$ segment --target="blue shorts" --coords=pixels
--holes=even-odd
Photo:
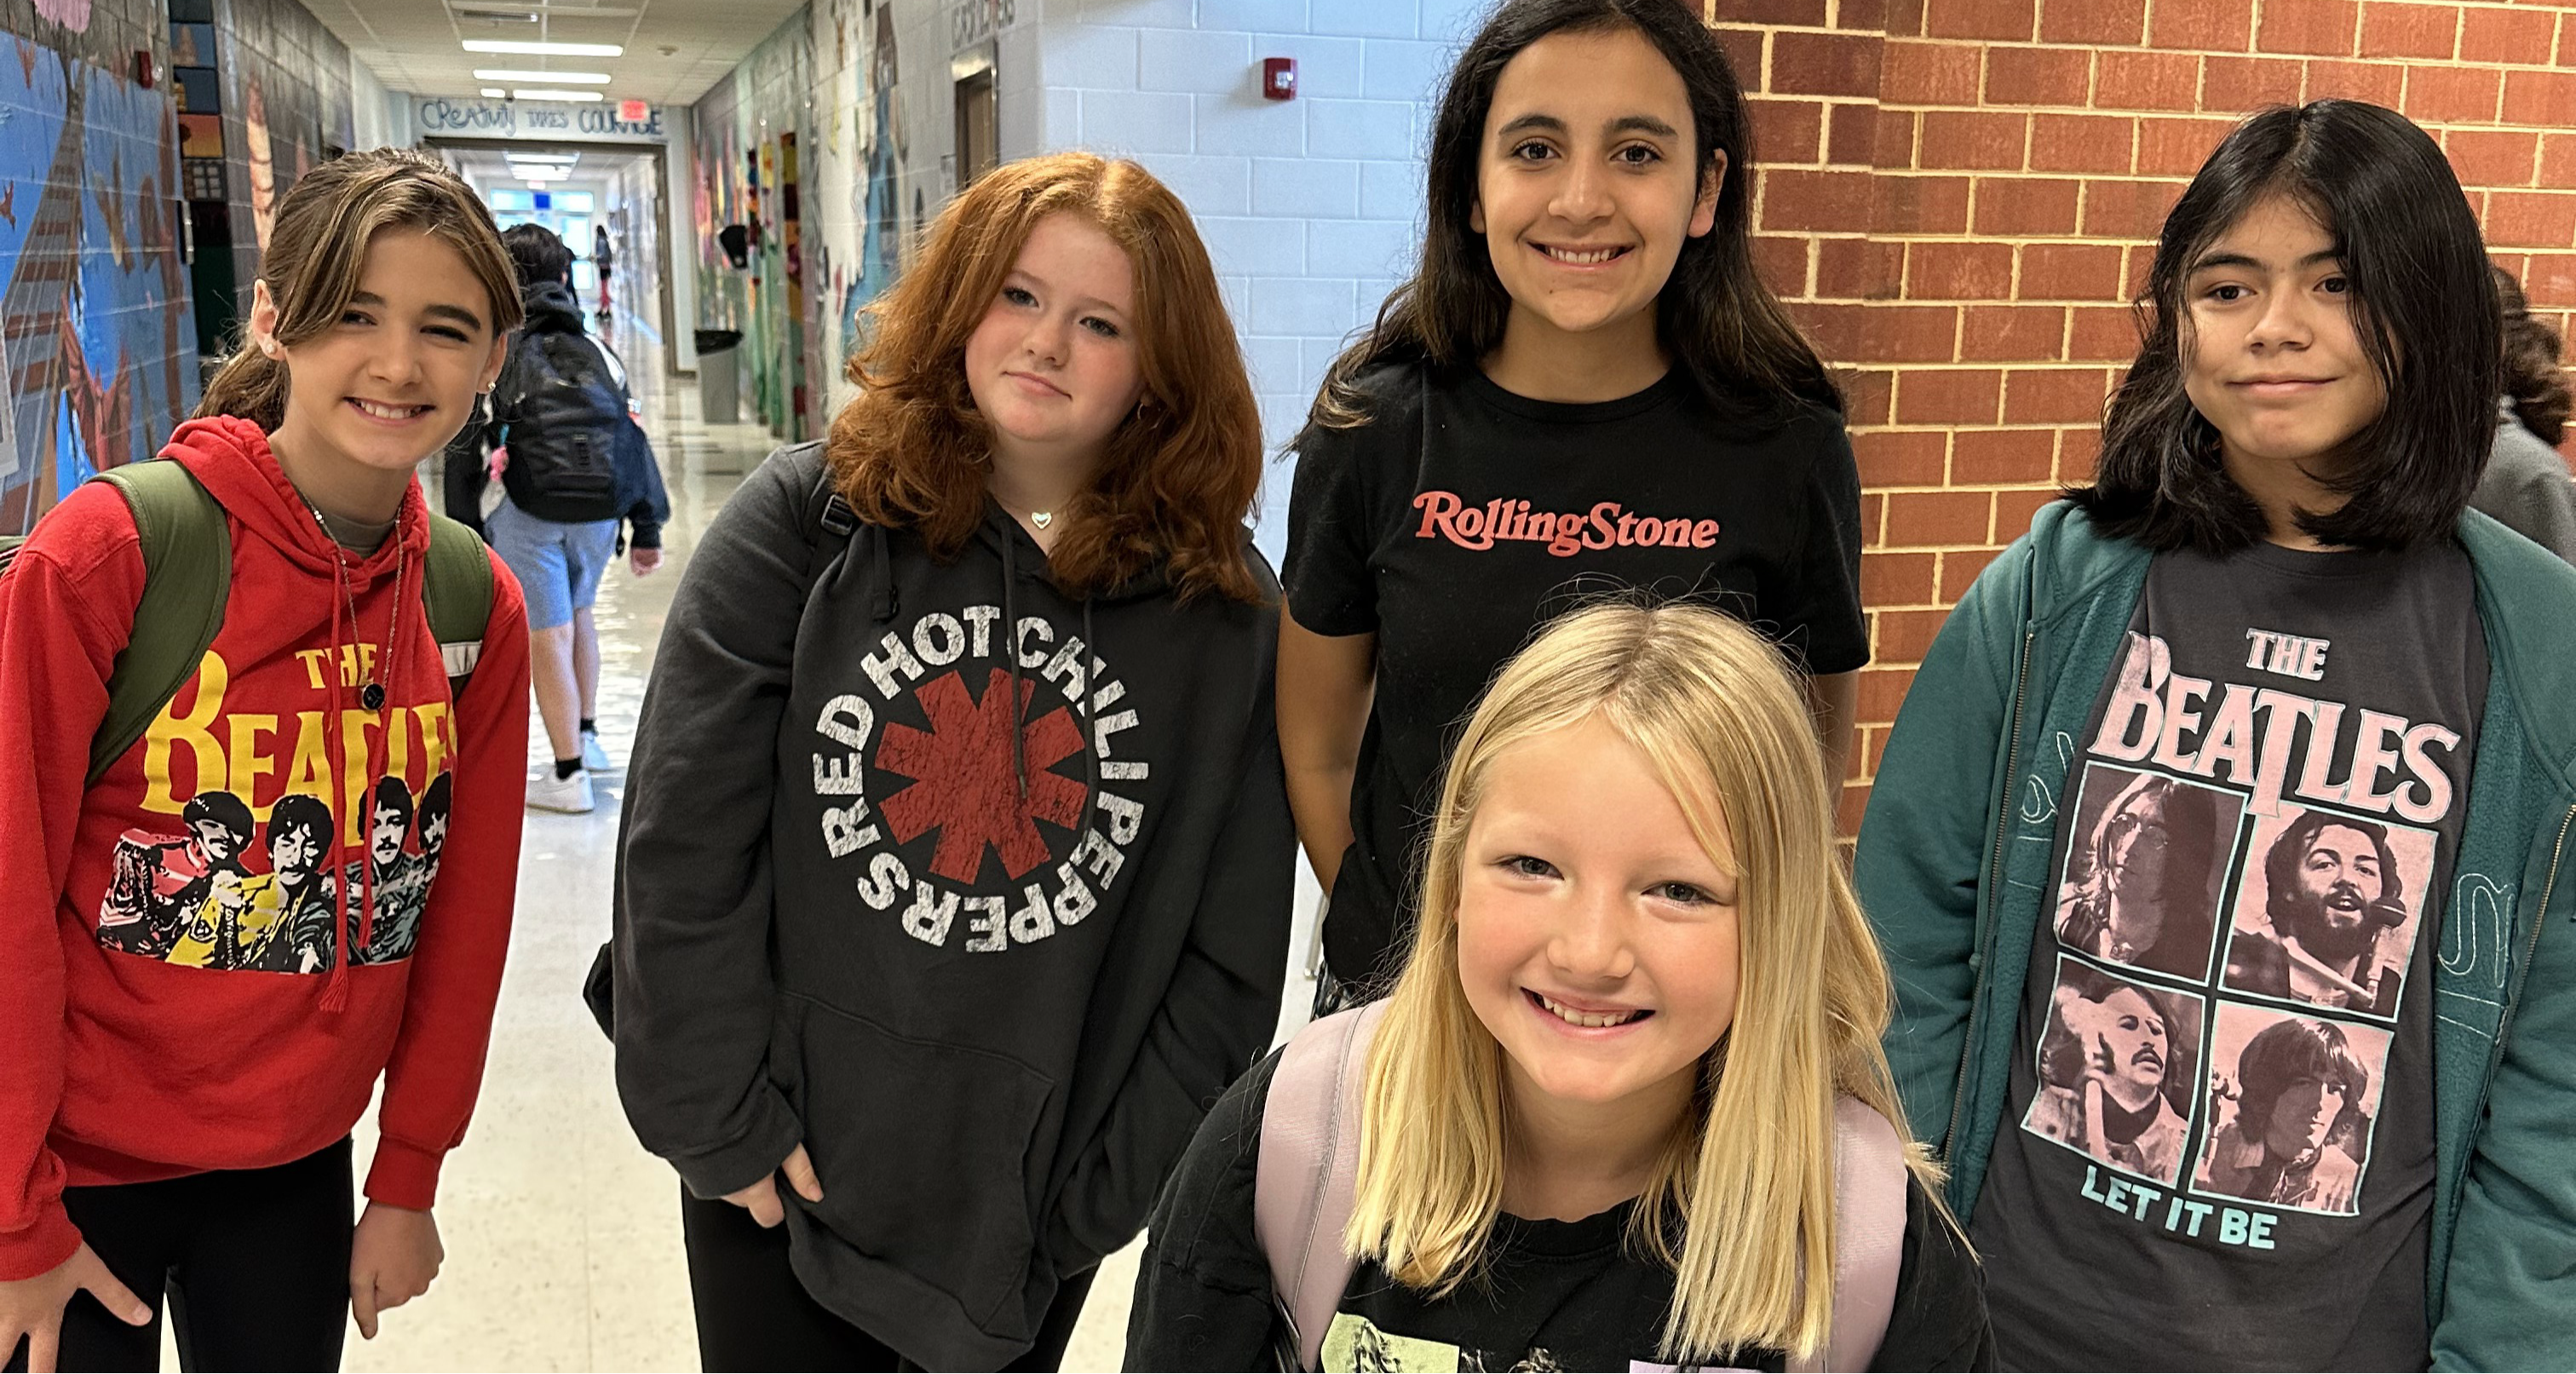
[[[614,556],[621,521],[615,518],[577,523],[546,521],[526,514],[505,498],[485,520],[488,542],[522,586],[528,626],[532,631],[556,628],[569,622],[577,610],[591,607],[606,566]]]

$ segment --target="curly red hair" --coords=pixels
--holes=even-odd
[[[1180,199],[1140,165],[1068,151],[1004,164],[981,177],[941,213],[919,258],[869,310],[874,337],[848,364],[847,375],[862,390],[831,423],[825,449],[841,493],[866,521],[918,531],[938,558],[955,557],[984,517],[990,432],[969,391],[963,353],[1037,222],[1051,214],[1073,214],[1098,227],[1127,253],[1136,281],[1135,328],[1143,390],[1139,406],[1110,437],[1093,484],[1066,509],[1067,527],[1048,557],[1056,584],[1075,595],[1116,587],[1163,564],[1182,599],[1210,591],[1244,602],[1263,596],[1245,552],[1244,521],[1259,488],[1263,444],[1253,393],[1209,258]]]

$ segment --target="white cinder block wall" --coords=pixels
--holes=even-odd
[[[1417,249],[1424,192],[1423,158],[1435,86],[1491,0],[1044,0],[1036,22],[1006,36],[997,72],[1004,157],[1074,146],[1132,157],[1162,177],[1190,205],[1223,283],[1262,408],[1266,440],[1275,453],[1297,431],[1327,364],[1354,330],[1368,322]],[[1261,543],[1276,561],[1285,542],[1288,469],[1273,465],[1262,496]],[[1260,98],[1261,61],[1271,56],[1296,59],[1299,91],[1291,102]]]

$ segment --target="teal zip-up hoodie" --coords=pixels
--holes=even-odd
[[[2442,911],[2433,1035],[2436,1184],[2426,1284],[2435,1369],[2576,1369],[2576,834],[2576,570],[2474,510],[2459,521],[2492,666],[2452,889]],[[1947,1159],[1952,1210],[1971,1217],[2004,1110],[2018,1013],[2045,899],[2059,803],[2086,724],[2142,592],[2151,550],[2103,535],[2070,503],[2053,504],[1979,577],[1927,653],[1881,762],[1857,847],[1856,885],[1886,951],[1898,997],[1886,1047],[1915,1134]]]

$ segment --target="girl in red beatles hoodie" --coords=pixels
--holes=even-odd
[[[135,515],[107,483],[80,486],[42,520],[0,583],[0,1010],[0,1347],[33,1368],[155,1368],[165,1290],[189,1368],[336,1369],[349,1312],[371,1338],[378,1311],[423,1292],[442,1257],[430,1210],[442,1157],[459,1142],[479,1086],[515,890],[527,721],[527,641],[520,591],[496,559],[479,663],[459,693],[423,607],[430,516],[412,469],[456,433],[496,374],[520,309],[513,275],[488,215],[463,182],[421,154],[386,150],[348,155],[307,173],[280,205],[242,346],[160,457],[183,465],[220,507],[230,546],[230,591],[212,648],[136,743],[87,784],[88,750],[146,581]],[[386,1080],[364,1216],[352,1223],[350,1128]]]

